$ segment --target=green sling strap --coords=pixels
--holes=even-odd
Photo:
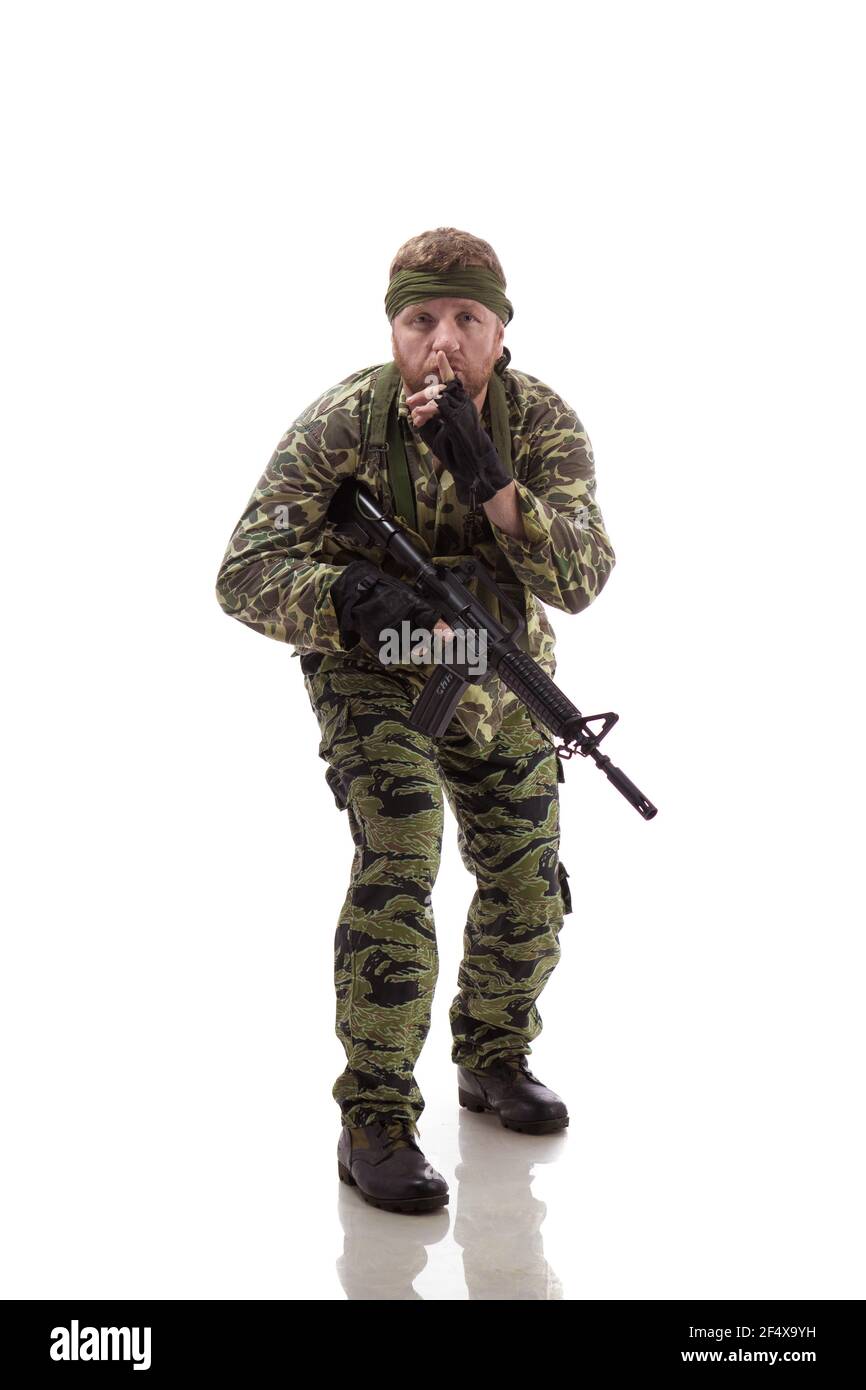
[[[414,487],[410,476],[397,408],[401,380],[397,364],[393,360],[380,368],[373,395],[368,432],[368,448],[386,452],[389,478],[395,514],[417,533],[417,516]],[[499,371],[495,369],[488,381],[488,394],[493,442],[499,457],[508,473],[513,475],[510,427],[505,386]],[[505,360],[502,371],[510,360],[509,349],[503,349]]]

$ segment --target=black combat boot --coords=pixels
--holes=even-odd
[[[338,1171],[341,1181],[357,1187],[365,1202],[384,1210],[409,1213],[431,1211],[447,1204],[449,1191],[446,1181],[427,1161],[416,1140],[416,1132],[408,1119],[385,1117],[381,1120],[361,1127],[344,1124],[338,1142]]]
[[[504,1127],[531,1134],[545,1134],[568,1127],[569,1119],[566,1104],[559,1096],[540,1082],[529,1069],[526,1056],[518,1056],[509,1061],[498,1060],[482,1071],[471,1071],[458,1065],[458,1097],[461,1106],[478,1113],[485,1111],[495,1113]]]

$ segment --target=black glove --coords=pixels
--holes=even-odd
[[[459,500],[467,505],[474,485],[475,496],[482,502],[487,501],[512,481],[499,458],[492,441],[482,426],[475,405],[456,376],[438,397],[438,411],[418,431],[435,455],[451,470]]]
[[[347,650],[361,642],[378,656],[381,643],[380,634],[385,627],[399,631],[401,622],[408,619],[413,627],[423,627],[432,630],[439,616],[404,582],[384,574],[368,560],[360,559],[349,563],[331,586],[330,594],[337,617],[343,646]]]

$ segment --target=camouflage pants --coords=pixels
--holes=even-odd
[[[317,671],[315,657],[303,660],[306,688],[323,733],[318,754],[328,762],[327,778],[339,806],[347,811],[355,848],[351,877],[335,937],[336,1029],[348,1061],[332,1090],[345,1122],[363,1126],[381,1113],[406,1115],[416,1122],[425,1105],[412,1071],[429,1031],[438,960],[431,895],[439,866],[444,818],[443,791],[457,820],[459,853],[478,884],[466,920],[457,993],[450,1008],[453,1062],[478,1069],[502,1057],[526,1054],[542,1026],[536,1002],[560,957],[559,933],[570,904],[565,872],[559,860],[558,764],[551,742],[535,728],[522,707],[515,708],[491,743],[479,748],[453,720],[444,738],[433,741],[407,725],[417,690],[396,671]]]

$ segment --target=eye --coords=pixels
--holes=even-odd
[[[481,321],[469,311],[463,311],[460,317],[468,318],[476,323]],[[429,319],[430,316],[426,314],[419,314],[414,317],[413,322],[418,322]]]

